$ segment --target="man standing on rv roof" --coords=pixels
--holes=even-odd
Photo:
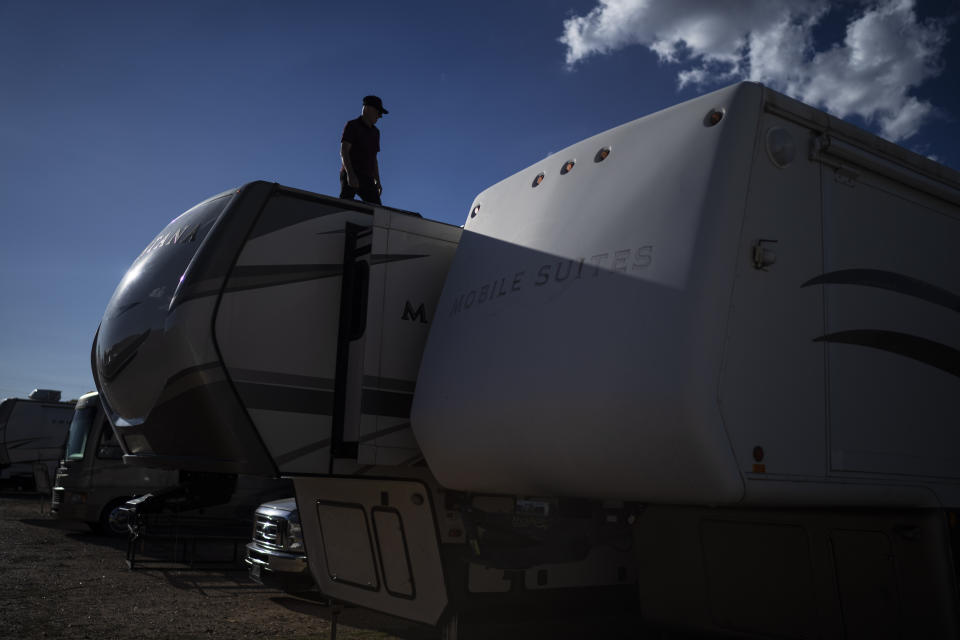
[[[382,193],[377,158],[377,154],[380,150],[380,131],[374,124],[383,115],[388,113],[379,97],[372,95],[363,97],[363,105],[360,117],[346,123],[341,140],[340,153],[342,164],[340,173],[341,192],[339,198],[353,199],[358,193],[362,200],[376,204],[381,204],[380,194]]]

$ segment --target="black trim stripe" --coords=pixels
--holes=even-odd
[[[341,264],[304,264],[299,265],[261,265],[239,266],[234,269],[224,289],[224,293],[232,293],[342,276],[343,268]],[[405,255],[389,255],[377,254],[371,256],[370,264],[375,265],[427,257],[427,254]],[[204,291],[195,293],[189,293],[178,298],[178,302],[215,294],[219,291]],[[361,250],[357,255],[362,255],[367,250]]]
[[[218,298],[220,294],[220,289],[218,288],[215,290],[202,291],[198,290],[187,292],[179,296],[174,300],[174,304],[171,308],[180,306],[181,304],[192,301],[210,297],[214,298]]]
[[[117,343],[105,354],[100,364],[100,374],[104,381],[112,381],[130,364],[137,354],[139,348],[151,334],[151,328],[139,334],[128,336]]]
[[[310,265],[282,265],[238,266],[233,270],[224,292],[232,292],[270,287],[342,276],[342,264],[312,264]]]
[[[906,357],[941,370],[952,375],[960,377],[960,351],[946,345],[905,333],[877,330],[850,330],[828,334],[817,338],[813,341],[863,346],[878,349]]]
[[[130,303],[123,305],[117,309],[110,319],[114,319],[122,315],[133,308],[141,304],[141,301],[135,301]]]
[[[371,433],[366,434],[360,437],[358,441],[360,443],[364,443],[378,438],[387,435],[406,429],[410,429],[411,425],[409,421]]]
[[[335,381],[331,378],[325,378],[278,372],[235,368],[229,368],[229,373],[236,381],[241,382],[306,388],[310,389],[333,390]]]
[[[166,389],[178,381],[186,377],[206,370],[215,369],[220,367],[220,363],[216,361],[183,369],[174,374],[168,378],[163,388]]]
[[[250,409],[255,409],[323,415],[333,415],[334,390],[332,385],[326,388],[308,388],[256,382],[233,378],[234,382],[245,405]],[[361,410],[364,414],[400,418],[409,418],[413,397],[411,393],[364,388],[361,394]]]
[[[278,466],[283,465],[300,458],[325,448],[329,447],[331,439],[327,438],[316,442],[305,445],[287,453],[280,455],[275,458],[275,462]]]
[[[235,385],[244,403],[248,409],[255,409],[325,415],[332,415],[334,391],[314,389],[307,389],[274,385],[267,385],[241,381],[237,380]]]
[[[399,463],[394,466],[412,466],[418,464],[422,462],[425,463],[425,459],[422,453],[417,454]]]
[[[280,193],[275,196],[270,204],[270,215],[262,216],[248,238],[247,242],[257,238],[307,221],[337,214],[347,214],[360,213],[372,216],[373,211],[360,207],[346,207],[341,205],[335,206],[303,198],[295,198],[309,201],[314,206],[284,207],[282,200],[291,196],[287,193]]]
[[[186,285],[184,285],[182,289],[178,289],[170,307],[171,311],[183,303],[190,301],[207,297],[219,296],[223,285],[223,280],[210,280],[209,279]]]
[[[349,199],[341,199],[334,197],[285,186],[278,185],[278,194],[295,199],[316,203],[320,203],[330,206],[335,206],[339,209],[352,210],[370,214],[372,215],[374,211],[371,205],[367,205],[363,202]]]
[[[225,205],[182,276],[181,283],[169,307],[171,311],[186,301],[219,294],[226,277],[236,263],[237,256],[244,246],[250,229],[255,223],[275,189],[276,185],[259,181],[246,184],[238,190],[223,196],[235,194]]]
[[[429,254],[411,254],[407,255],[403,254],[371,254],[370,261],[370,265],[375,265],[399,261],[429,257]]]
[[[388,391],[371,389],[363,389],[361,401],[361,413],[376,415],[403,418],[409,418],[412,404],[413,395],[408,393],[400,393]]]
[[[396,379],[392,378],[369,376],[364,376],[363,381],[363,387],[369,388],[411,393],[415,391],[416,382],[412,380]]]
[[[231,273],[231,279],[240,278],[272,277],[285,275],[294,276],[326,277],[339,274],[342,270],[342,264],[328,264],[316,263],[314,264],[293,264],[271,265],[238,265]]]
[[[822,274],[803,283],[800,287],[825,284],[848,284],[879,288],[892,291],[920,299],[949,309],[956,312],[960,312],[960,295],[921,280],[901,274],[884,270],[870,269],[846,269]]]
[[[366,309],[367,297],[365,276],[369,276],[369,270],[362,271],[354,255],[357,245],[357,236],[364,229],[356,224],[346,223],[344,231],[342,262],[343,275],[340,293],[337,333],[337,346],[335,356],[335,386],[333,394],[330,470],[331,474],[333,470],[334,457],[356,457],[356,443],[346,444],[344,436],[345,430],[349,363],[351,342],[362,337],[366,326]]]
[[[364,202],[351,199],[342,199],[335,197],[278,185],[278,192],[286,196],[308,201],[325,203],[346,209],[361,211],[367,213],[373,214],[374,210],[373,205],[368,205]],[[422,218],[421,214],[414,212],[383,205],[376,205],[376,209],[389,211],[417,218]]]

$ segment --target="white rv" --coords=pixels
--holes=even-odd
[[[46,389],[36,389],[26,398],[7,398],[0,401],[0,482],[13,485],[20,489],[32,489],[34,485],[34,464],[39,463],[48,480],[53,478],[74,409],[74,403],[60,401],[60,392]]]
[[[128,536],[128,514],[132,507],[126,504],[134,497],[141,497],[137,507],[150,513],[176,514],[176,518],[197,527],[243,525],[252,522],[256,505],[263,499],[288,493],[291,488],[288,481],[243,476],[228,484],[206,487],[208,493],[223,491],[222,498],[209,507],[196,487],[205,484],[205,478],[200,477],[188,482],[176,468],[155,468],[123,463],[123,452],[105,415],[97,391],[81,396],[78,400],[53,486],[51,511],[60,519],[84,522],[95,532],[118,536]],[[172,515],[163,522],[177,520]]]
[[[153,469],[135,465],[125,465],[122,460],[122,451],[100,405],[98,392],[84,394],[78,399],[53,486],[51,511],[61,519],[85,522],[95,531],[116,535],[128,534],[126,519],[121,507],[130,498],[177,485],[179,481],[179,471],[169,469]]]
[[[763,638],[958,637],[956,510],[960,509],[960,258],[960,174],[759,85],[743,82],[586,139],[488,188],[471,203],[463,230],[403,213],[257,182],[213,198],[178,217],[140,255],[110,301],[94,345],[94,375],[128,462],[293,477],[310,570],[327,596],[440,627],[455,638],[462,613],[499,604],[550,601],[625,603],[656,627]]]

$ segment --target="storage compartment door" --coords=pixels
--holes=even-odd
[[[819,339],[827,344],[829,391],[829,468],[835,472],[862,472],[960,478],[960,353],[960,261],[957,251],[960,229],[956,208],[881,177],[823,166],[823,198],[824,270],[814,283],[824,288],[826,305],[826,332]]]
[[[331,477],[299,477],[294,480],[310,569],[321,591],[332,598],[431,625],[437,624],[447,605],[447,594],[430,491],[427,485],[415,480],[402,480]]]

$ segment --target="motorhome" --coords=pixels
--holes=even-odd
[[[119,536],[128,535],[126,503],[135,497],[148,496],[155,498],[153,508],[158,512],[176,510],[181,520],[186,516],[195,525],[234,522],[238,527],[252,522],[254,509],[261,500],[282,495],[290,489],[288,481],[243,476],[228,484],[224,499],[213,504],[202,500],[193,502],[179,491],[184,483],[180,469],[124,464],[122,450],[106,417],[96,391],[79,397],[54,482],[51,511],[61,519],[85,522],[96,532]]]
[[[36,389],[26,398],[7,398],[0,401],[0,483],[20,489],[33,489],[35,485],[34,474],[34,463],[39,463],[48,480],[53,478],[75,405],[71,402],[61,402],[59,390]]]
[[[109,303],[94,343],[94,377],[128,462],[292,477],[310,569],[323,594],[441,628],[446,639],[457,637],[462,613],[476,608],[568,598],[582,606],[611,601],[630,603],[648,625],[710,634],[800,638],[903,637],[956,638],[960,632],[956,558],[960,501],[959,363],[960,174],[756,83],[741,83],[600,133],[540,161],[476,195],[461,229],[398,211],[257,182],[213,197],[176,218],[137,258]]]
[[[85,522],[95,531],[116,535],[127,534],[126,519],[121,508],[126,501],[133,497],[177,485],[179,481],[179,471],[170,469],[156,469],[124,464],[122,458],[123,452],[103,411],[97,392],[91,392],[78,399],[54,481],[51,510],[61,519]]]

